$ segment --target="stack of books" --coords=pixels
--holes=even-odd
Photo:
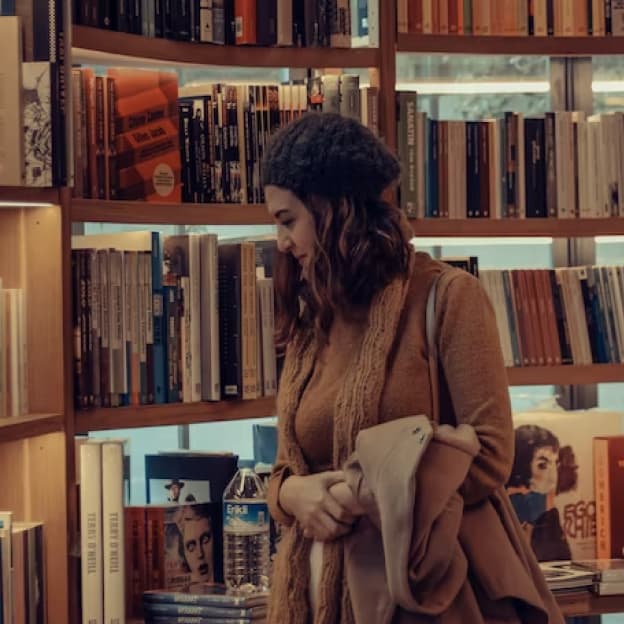
[[[266,620],[268,593],[261,592],[253,593],[229,593],[225,586],[214,584],[193,584],[179,592],[155,591],[144,592],[144,613],[146,624],[177,624],[181,622],[188,624],[264,624]]]
[[[592,588],[595,593],[602,596],[613,595],[624,595],[624,559],[597,559],[593,560],[585,560],[575,561],[574,564],[577,568],[588,571],[592,574],[593,584]]]

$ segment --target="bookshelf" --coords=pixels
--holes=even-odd
[[[199,225],[205,224],[218,225],[271,225],[273,222],[263,204],[195,204],[185,203],[179,204],[112,201],[85,199],[73,199],[71,205],[71,222],[130,223],[178,224]],[[450,237],[528,237],[547,236],[555,238],[568,238],[589,236],[624,235],[624,217],[611,218],[579,219],[471,219],[410,219],[415,236]]]
[[[375,48],[353,48],[347,49],[325,48],[283,48],[277,47],[265,48],[254,46],[223,46],[208,44],[201,44],[163,39],[150,39],[146,50],[146,40],[143,36],[75,25],[72,31],[73,61],[95,63],[99,61],[115,62],[114,56],[134,57],[136,61],[147,59],[152,63],[156,61],[162,64],[187,64],[247,67],[334,68],[348,67],[353,68],[378,67],[379,50]]]
[[[614,55],[624,54],[624,38],[609,36],[600,37],[582,36],[571,37],[509,36],[440,35],[428,34],[410,34],[398,33],[397,38],[397,51],[401,53],[491,55],[527,55],[568,57],[583,56]]]
[[[0,469],[5,485],[0,491],[0,508],[13,508],[18,518],[42,519],[46,524],[48,621],[78,623],[79,617],[76,595],[80,570],[75,555],[78,534],[76,524],[78,509],[73,438],[76,432],[237,420],[274,416],[274,399],[130,407],[75,412],[73,408],[73,369],[71,261],[71,225],[80,222],[173,225],[262,225],[272,223],[263,205],[217,204],[175,204],[72,199],[70,189],[0,188],[0,266],[8,283],[23,284],[29,290],[28,321],[31,414],[0,423]],[[246,67],[267,68],[368,68],[380,89],[379,118],[380,132],[390,147],[396,147],[396,61],[397,53],[505,55],[582,56],[624,54],[624,37],[491,37],[396,34],[396,2],[379,2],[380,47],[351,49],[230,47],[157,39],[75,25],[71,31],[71,63]],[[624,217],[597,219],[439,219],[411,220],[416,236],[455,237],[522,237],[545,236],[565,238],[624,234]],[[509,385],[558,385],[624,382],[624,364],[508,368]],[[578,593],[557,596],[566,616],[624,612],[624,597],[598,597],[590,594]]]
[[[145,223],[176,225],[179,224],[196,225],[208,224],[213,225],[256,225],[274,223],[263,204],[197,204],[185,203],[179,204],[90,200],[74,199],[71,208],[71,218],[73,222]]]

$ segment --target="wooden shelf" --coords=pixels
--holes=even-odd
[[[598,596],[589,592],[572,592],[556,594],[557,601],[565,617],[578,617],[614,613],[624,613],[624,595],[612,596]]]
[[[18,203],[47,204],[60,204],[60,191],[56,188],[42,188],[20,187],[4,187],[0,186],[0,203],[9,203],[14,202]]]
[[[258,400],[242,401],[205,402],[189,404],[173,404],[111,408],[103,408],[76,412],[76,431],[82,433],[91,431],[214,422],[231,421],[275,416],[275,398],[263,398]],[[624,382],[624,365],[594,365],[592,366],[560,366],[507,368],[510,386],[523,385],[555,385]]]
[[[378,66],[379,50],[375,48],[290,48],[246,46],[224,46],[176,41],[157,38],[147,38],[142,36],[83,26],[74,25],[72,32],[73,40],[72,63],[95,63],[110,64],[120,57],[130,57],[143,60],[151,65],[163,63],[250,67],[296,68],[369,68]]]
[[[397,51],[409,53],[432,53],[482,55],[524,55],[567,56],[624,55],[624,37],[547,37],[525,36],[482,36],[399,34],[397,38]]]
[[[272,224],[273,220],[269,215],[265,206],[261,204],[186,204],[154,203],[127,201],[109,201],[73,199],[71,210],[72,222],[150,223],[159,224],[209,225],[245,225]]]
[[[443,219],[434,218],[409,220],[416,236],[457,237],[522,237],[545,236],[560,238],[601,236],[606,235],[624,235],[624,217],[615,218],[595,218],[559,219],[551,218],[539,219],[535,218],[515,219]]]
[[[596,364],[590,365],[540,366],[536,367],[516,367],[507,369],[509,386],[539,385],[572,385],[577,384],[584,385],[602,383],[624,382],[624,364]]]
[[[0,443],[42,435],[63,430],[64,422],[63,416],[59,414],[34,414],[18,418],[8,418],[0,420]]]
[[[263,398],[258,400],[240,401],[205,402],[189,404],[172,404],[114,408],[97,409],[89,411],[76,411],[76,431],[80,433],[86,433],[90,431],[134,428],[242,420],[246,419],[270,417],[275,415],[275,398]]]

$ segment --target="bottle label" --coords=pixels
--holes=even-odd
[[[223,512],[223,529],[225,533],[250,534],[255,534],[268,530],[268,508],[266,502],[260,502],[240,500],[241,501],[224,501]]]

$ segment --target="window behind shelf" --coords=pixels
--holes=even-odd
[[[600,265],[624,265],[624,236],[614,236],[610,237],[596,237],[596,263]],[[602,408],[619,410],[624,411],[624,383],[598,384],[598,406]]]
[[[517,56],[423,55],[399,54],[397,64],[397,81],[399,90],[416,90],[419,94],[419,108],[434,118],[453,120],[469,119],[473,120],[497,116],[504,111],[522,112],[526,115],[538,115],[548,110],[550,104],[549,89],[549,58],[540,56]]]
[[[624,81],[621,79],[624,74],[624,56],[601,56],[592,58],[592,79],[593,101],[594,113],[604,113],[624,110]]]

